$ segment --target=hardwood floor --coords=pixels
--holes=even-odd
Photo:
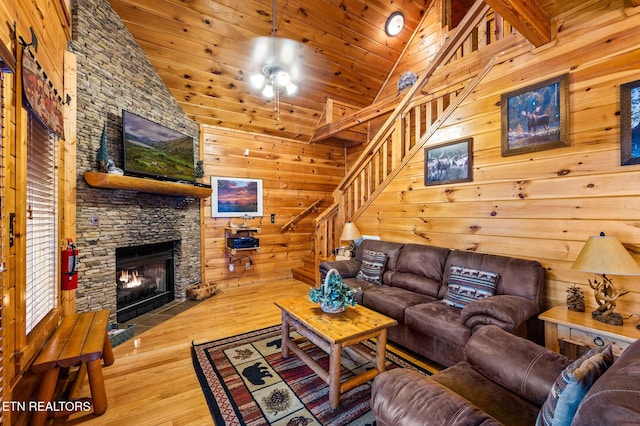
[[[96,418],[91,414],[76,413],[66,421],[60,419],[54,420],[56,425],[144,426],[211,425],[213,421],[193,368],[191,353],[192,342],[201,343],[222,338],[281,323],[281,312],[274,304],[274,300],[285,297],[306,296],[310,286],[294,279],[287,279],[263,284],[225,289],[220,293],[161,323],[114,348],[115,363],[103,369],[108,405],[106,413]],[[433,372],[438,371],[438,367],[430,365],[398,349],[393,349]],[[83,396],[91,395],[86,380],[78,395]]]
[[[272,302],[278,298],[292,296],[304,296],[309,289],[308,285],[293,279],[226,289],[219,294],[160,324],[132,339],[114,348],[115,364],[103,369],[109,409],[101,416],[95,417],[91,414],[76,413],[67,421],[58,420],[53,424],[111,425],[115,426],[128,425],[134,426],[145,425],[163,426],[176,425],[209,425],[213,422],[192,365],[191,354],[192,342],[201,343],[281,323],[281,312]],[[81,392],[82,396],[89,395],[88,383],[84,383]]]

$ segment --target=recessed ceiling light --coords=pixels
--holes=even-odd
[[[395,36],[399,34],[403,28],[404,24],[404,17],[401,11],[396,11],[390,15],[386,22],[385,27],[385,31],[388,36]]]

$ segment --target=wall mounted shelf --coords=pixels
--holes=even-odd
[[[107,189],[116,189],[133,190],[148,193],[199,198],[206,198],[211,195],[212,189],[208,187],[202,187],[184,183],[161,181],[150,179],[95,172],[85,172],[83,176],[88,185],[93,187]]]
[[[226,251],[234,255],[239,251],[244,251],[253,250],[257,251],[260,249],[259,244],[259,239],[253,237],[253,233],[259,233],[261,228],[237,227],[225,227],[225,239],[226,243],[225,247]],[[251,245],[247,247],[232,247],[232,240],[243,240],[248,242]]]

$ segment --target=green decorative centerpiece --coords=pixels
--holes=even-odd
[[[354,295],[358,289],[351,289],[345,284],[339,272],[335,269],[330,269],[326,276],[323,285],[318,288],[311,288],[308,294],[311,301],[320,304],[321,309],[325,312],[330,313],[336,313],[344,311],[347,306],[354,306],[356,302]]]

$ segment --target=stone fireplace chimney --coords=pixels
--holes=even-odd
[[[116,249],[149,244],[172,242],[174,249],[175,299],[184,300],[187,286],[201,282],[200,202],[185,203],[183,198],[130,191],[92,188],[86,184],[82,176],[85,171],[96,171],[96,156],[103,128],[106,124],[108,153],[118,167],[122,168],[122,109],[127,110],[194,138],[195,152],[199,152],[199,125],[187,118],[118,16],[107,2],[100,0],[89,0],[74,3],[72,40],[68,49],[77,54],[77,128],[77,244],[79,251],[79,282],[76,305],[78,311],[109,309],[116,314]]]

